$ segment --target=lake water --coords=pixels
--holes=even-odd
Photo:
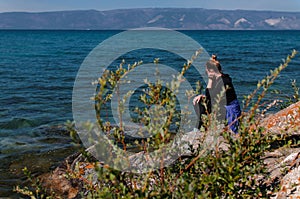
[[[0,196],[14,195],[11,191],[13,185],[20,182],[14,178],[20,175],[20,169],[28,164],[40,163],[38,165],[46,164],[51,166],[61,160],[65,155],[73,153],[74,149],[67,134],[62,127],[67,120],[72,120],[72,94],[74,82],[78,71],[85,57],[101,42],[120,32],[121,31],[56,31],[2,30],[0,34],[0,84],[1,88],[0,101]],[[180,31],[200,43],[209,54],[217,53],[225,72],[231,75],[240,101],[255,88],[258,80],[263,78],[272,69],[278,66],[282,61],[293,49],[300,50],[300,31]],[[283,71],[272,88],[280,90],[285,95],[292,95],[291,80],[296,79],[299,86],[300,78],[300,60],[298,55],[291,63],[287,69]],[[127,63],[141,60],[153,59],[160,56],[162,52],[153,50],[148,54],[143,51],[138,51],[125,56]],[[166,61],[181,67],[185,60],[170,55]],[[269,95],[266,100],[273,100],[274,96]]]

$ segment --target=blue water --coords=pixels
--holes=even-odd
[[[60,141],[52,143],[44,142],[46,138],[58,137],[62,139],[67,136],[48,130],[62,125],[68,120],[72,120],[72,91],[77,72],[84,59],[89,53],[94,48],[102,41],[120,32],[118,31],[19,31],[8,30],[0,32],[0,84],[1,88],[0,99],[0,161],[5,160],[12,155],[17,158],[26,153],[40,153],[58,148],[68,147],[69,143]],[[278,66],[282,61],[293,49],[300,50],[300,31],[181,31],[199,42],[209,54],[216,53],[221,61],[224,71],[232,76],[236,90],[240,100],[255,88],[258,80],[263,78],[272,69]],[[300,86],[300,59],[298,55],[275,83],[273,88],[279,89],[285,94],[289,95],[293,93],[290,81],[295,78]],[[160,56],[158,51],[146,56],[135,52],[131,56],[127,55],[128,61],[138,61],[142,59],[152,59]],[[181,66],[184,60],[170,56],[168,61]],[[267,100],[271,100],[275,97],[268,96]]]

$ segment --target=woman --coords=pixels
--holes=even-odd
[[[232,80],[228,74],[223,74],[221,66],[215,55],[213,55],[211,59],[206,64],[206,72],[208,76],[208,80],[207,87],[205,91],[205,95],[202,94],[195,97],[193,101],[195,111],[198,117],[198,122],[196,128],[199,129],[203,126],[202,115],[212,112],[212,108],[218,107],[218,111],[217,118],[219,120],[226,120],[229,127],[234,133],[238,134],[238,128],[239,124],[238,119],[240,117],[241,113],[240,107],[238,102],[236,93],[232,83]]]

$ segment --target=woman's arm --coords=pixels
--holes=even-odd
[[[201,94],[197,96],[193,99],[193,104],[195,105],[197,102],[198,104],[201,99],[202,98],[206,98],[208,93],[209,93],[207,89],[211,89],[213,85],[213,76],[209,76],[207,85],[206,90],[206,95],[202,94]]]
[[[209,77],[208,79],[207,88],[210,89],[212,88],[213,80],[213,79]]]

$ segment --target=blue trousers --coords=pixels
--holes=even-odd
[[[241,115],[241,111],[240,106],[238,100],[235,100],[230,103],[230,104],[225,106],[226,112],[226,120],[229,127],[236,135],[238,133],[239,121],[238,119]],[[202,115],[208,114],[206,113],[211,111],[207,111],[204,106],[201,102],[194,104],[194,108],[198,118],[196,126],[196,128],[200,129],[203,124],[202,117]]]
[[[230,129],[236,134],[238,133],[239,121],[238,119],[241,115],[241,111],[240,106],[238,100],[235,100],[230,103],[230,104],[225,106],[226,110],[226,119],[228,123]]]

